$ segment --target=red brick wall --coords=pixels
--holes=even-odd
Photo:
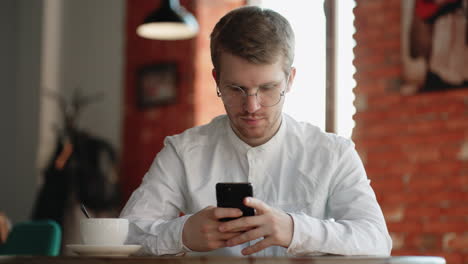
[[[160,0],[127,0],[126,19],[125,79],[123,125],[122,174],[124,201],[126,201],[130,195],[140,184],[142,178],[147,171],[155,156],[162,149],[164,137],[184,131],[188,128],[208,122],[215,116],[224,112],[222,105],[215,93],[215,84],[212,80],[211,73],[212,68],[209,50],[209,35],[214,25],[220,17],[230,10],[245,3],[245,0],[181,0],[180,4],[196,16],[200,26],[200,32],[196,38],[190,40],[168,41],[147,40],[136,35],[136,28],[150,12],[159,6]],[[177,83],[177,101],[172,104],[144,109],[140,109],[137,104],[137,70],[144,65],[162,63],[164,62],[176,62],[178,78]]]
[[[126,18],[125,77],[123,124],[122,175],[125,202],[134,189],[139,186],[143,177],[156,155],[162,147],[164,137],[180,132],[194,125],[194,103],[193,99],[194,87],[194,75],[195,39],[174,41],[161,41],[144,39],[136,35],[136,29],[146,16],[160,4],[160,0],[127,0]],[[177,65],[177,101],[172,104],[144,109],[140,109],[137,104],[137,70],[144,65],[161,63],[174,61]],[[182,0],[181,4],[193,14],[196,1]]]
[[[359,0],[355,9],[356,42],[355,59],[357,88],[355,88],[357,112],[354,117],[356,124],[353,135],[358,150],[364,161],[372,185],[384,212],[394,243],[393,255],[437,255],[444,256],[449,264],[468,263],[468,88],[441,92],[421,93],[413,95],[402,95],[398,92],[401,83],[402,67],[400,60],[401,53],[400,38],[401,0]]]

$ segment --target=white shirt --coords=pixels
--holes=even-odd
[[[360,159],[351,141],[333,134],[324,133],[318,128],[309,124],[297,122],[283,113],[283,121],[276,135],[266,143],[257,147],[251,147],[237,137],[231,127],[227,116],[219,116],[207,125],[191,128],[178,135],[167,137],[164,148],[158,154],[138,189],[133,193],[120,216],[130,220],[130,227],[127,244],[141,244],[146,253],[158,255],[177,254],[188,251],[182,241],[183,226],[188,217],[210,205],[216,206],[215,184],[219,182],[252,182],[255,197],[291,215],[294,223],[293,239],[288,249],[276,246],[258,252],[254,256],[314,255],[326,253],[348,255],[374,255],[389,256],[392,244],[383,216]],[[222,255],[241,256],[241,250],[256,241],[244,244],[201,253],[205,255]],[[186,215],[179,217],[181,211]]]

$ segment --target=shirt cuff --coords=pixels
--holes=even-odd
[[[183,222],[182,228],[179,235],[180,243],[182,246],[183,252],[180,254],[184,254],[190,252],[194,252],[191,249],[186,246],[183,242],[183,227],[184,227],[186,222],[191,215],[192,217],[192,214],[187,214],[189,215],[184,215],[185,218]]]
[[[185,223],[190,215],[184,215],[159,226],[162,230],[161,236],[151,236],[150,235],[151,239],[156,239],[156,241],[153,240],[156,245],[157,252],[152,253],[160,256],[167,255],[181,255],[186,252],[186,248],[183,244],[182,239],[183,228]]]
[[[323,241],[324,235],[324,230],[320,220],[316,218],[313,218],[303,213],[299,214],[295,213],[287,213],[292,217],[294,226],[293,235],[292,241],[287,249],[287,254],[295,256],[316,255],[321,255],[321,246]]]

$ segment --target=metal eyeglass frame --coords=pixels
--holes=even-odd
[[[276,105],[281,102],[281,98],[285,96],[285,93],[287,88],[289,84],[289,78],[290,76],[289,73],[286,79],[286,88],[280,92],[280,96],[278,102],[274,103],[276,104],[268,105],[264,105],[259,101],[258,96],[259,88],[255,93],[251,94],[248,94],[245,90],[240,87],[236,86],[235,87],[242,91],[243,104],[248,96],[255,96],[257,101],[261,106],[266,107],[272,107]],[[216,89],[217,95],[218,97],[222,97],[222,94],[218,85],[217,85]]]

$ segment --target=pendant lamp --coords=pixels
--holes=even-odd
[[[192,38],[198,33],[198,24],[194,16],[183,8],[180,4],[178,0],[161,0],[162,4],[161,7],[152,12],[145,18],[143,23],[137,29],[137,34],[144,38],[159,40],[180,40]]]

